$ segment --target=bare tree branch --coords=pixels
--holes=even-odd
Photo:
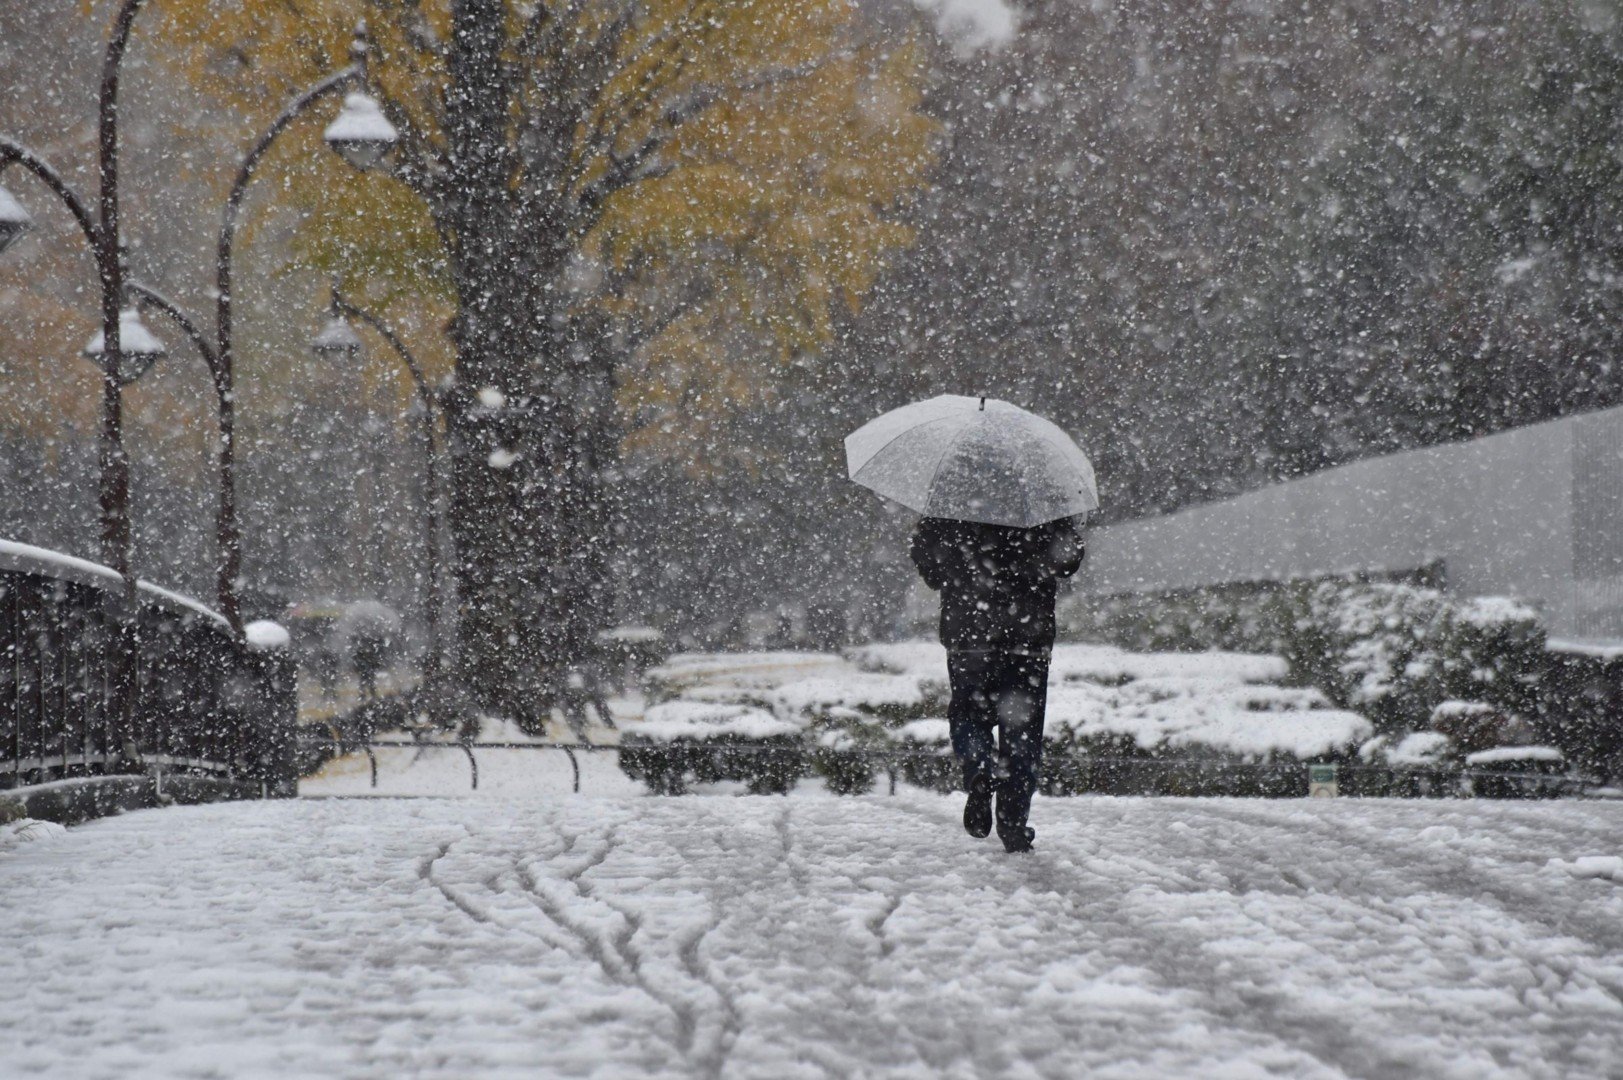
[[[572,178],[571,187],[584,176],[598,156],[610,153],[621,138],[658,98],[661,92],[678,81],[683,71],[700,55],[720,29],[721,19],[700,17],[701,12],[721,8],[719,3],[702,0],[690,0],[688,8],[623,64],[621,70],[630,71],[643,57],[661,53],[634,87],[624,92],[618,101],[600,103],[592,132],[583,143],[577,175]],[[698,33],[695,40],[684,39],[696,29]]]
[[[625,154],[611,155],[610,165],[601,176],[578,190],[577,203],[587,217],[596,217],[605,202],[616,192],[636,184],[668,174],[674,165],[657,163],[657,155],[679,135],[682,125],[699,115],[719,101],[734,99],[811,76],[831,63],[852,56],[851,50],[839,50],[803,64],[767,72],[728,86],[704,86],[696,88],[688,97],[667,107],[658,124],[638,145]]]

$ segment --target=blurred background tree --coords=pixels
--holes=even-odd
[[[295,248],[304,259],[392,306],[438,301],[449,308],[454,366],[446,397],[453,472],[451,525],[456,544],[462,674],[490,705],[516,715],[547,708],[564,676],[614,614],[606,586],[617,517],[613,498],[623,414],[638,450],[680,457],[700,469],[719,448],[713,427],[729,409],[758,402],[775,366],[831,340],[837,313],[855,308],[889,254],[911,242],[911,230],[886,216],[925,181],[934,127],[918,110],[921,72],[908,37],[877,38],[846,0],[565,0],[520,4],[481,0],[431,4],[309,0],[235,7],[177,2],[164,5],[165,39],[184,51],[186,76],[252,117],[341,63],[351,27],[364,16],[374,44],[373,86],[404,136],[389,181],[333,177],[331,164],[289,168],[286,200],[304,212]],[[294,144],[281,151],[291,162],[320,159]]]

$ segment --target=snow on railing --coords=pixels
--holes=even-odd
[[[0,571],[11,570],[75,582],[103,589],[121,587],[123,579],[116,571],[102,564],[42,547],[0,539]],[[137,580],[138,594],[148,599],[188,610],[206,617],[221,627],[230,627],[224,616],[196,600],[148,582]]]
[[[188,597],[145,582],[139,582],[133,611],[107,601],[109,592],[123,589],[123,578],[106,566],[47,549],[0,539],[0,739],[0,788],[15,789],[75,778],[183,773],[210,777],[241,788],[231,793],[290,793],[296,701],[292,660],[285,648],[268,647],[276,634],[263,627],[252,644],[234,636],[222,615]]]

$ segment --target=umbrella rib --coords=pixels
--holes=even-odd
[[[931,474],[931,478],[925,489],[925,509],[921,512],[928,516],[935,482],[948,457],[955,448],[957,444],[972,427],[967,425],[949,440]]]
[[[1030,523],[1032,515],[1030,490],[1023,470],[1016,469],[1013,474],[1017,485],[1021,493],[1023,510],[1022,521]],[[1036,434],[1024,428],[1020,428],[1015,430],[1022,436],[1028,436]],[[1028,524],[1023,527],[1030,528],[1034,525]]]
[[[1068,456],[1067,447],[1055,441],[1049,432],[1039,429],[1031,433],[1060,451],[1063,456]],[[1089,478],[1093,480],[1096,489],[1097,483],[1096,476],[1092,476],[1091,462],[1089,462]],[[1097,508],[1098,498],[1096,490],[1091,494]],[[1073,443],[1073,448],[1080,450]],[[1086,461],[1086,456],[1084,452],[1083,456]]]
[[[891,446],[902,438],[923,428],[936,424],[955,419],[954,415],[945,415],[923,421],[899,432],[885,443],[876,449],[860,467],[850,476],[853,480]]]

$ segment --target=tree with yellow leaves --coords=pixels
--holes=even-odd
[[[176,36],[192,43],[190,73],[210,86],[232,64],[258,75],[227,80],[271,91],[261,107],[333,67],[357,18],[366,18],[374,42],[373,88],[402,134],[390,188],[371,187],[358,206],[327,179],[293,191],[311,212],[301,245],[314,262],[438,281],[451,303],[455,377],[445,400],[455,482],[451,519],[458,555],[461,672],[490,705],[522,718],[544,716],[566,668],[580,659],[605,615],[597,589],[610,543],[605,482],[619,442],[619,416],[662,418],[637,430],[641,443],[703,454],[680,415],[690,402],[747,399],[789,358],[826,343],[841,308],[854,308],[889,254],[912,238],[889,214],[925,181],[934,128],[919,110],[921,73],[910,42],[876,35],[850,0],[298,0],[229,6],[180,0],[164,5]]]

